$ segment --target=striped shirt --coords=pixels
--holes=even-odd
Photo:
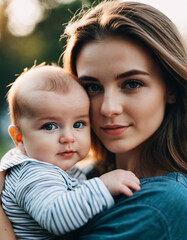
[[[60,168],[49,163],[41,162],[30,158],[22,154],[15,149],[12,149],[3,157],[0,163],[0,171],[7,169],[9,169],[6,176],[5,187],[2,196],[2,205],[13,226],[17,239],[54,239],[58,236],[63,235],[84,225],[87,221],[100,212],[113,206],[114,204],[114,200],[108,190],[99,178],[94,178],[89,180],[85,180],[85,176],[81,170],[76,166],[65,172]]]

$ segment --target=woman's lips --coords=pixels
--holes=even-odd
[[[106,134],[116,136],[114,135],[119,135],[123,133],[129,126],[128,124],[128,126],[116,125],[104,125],[106,126],[102,127],[103,130]]]

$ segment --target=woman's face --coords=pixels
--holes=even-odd
[[[106,148],[112,152],[117,153],[129,152],[136,149],[156,131],[162,122],[164,116],[166,100],[166,92],[161,73],[151,54],[141,45],[127,39],[109,38],[104,40],[87,43],[81,50],[78,56],[76,64],[78,77],[88,93],[90,97],[91,105],[91,117],[92,127],[98,138],[102,141]]]

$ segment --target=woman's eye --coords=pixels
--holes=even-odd
[[[84,84],[83,82],[83,86],[86,91],[88,94],[89,95],[94,95],[94,94],[99,92],[103,92],[103,89],[100,85],[91,83],[86,83]]]
[[[85,123],[81,122],[76,122],[73,124],[73,128],[83,128],[84,125],[85,127]]]
[[[41,128],[41,129],[49,131],[53,130],[58,128],[56,124],[52,123],[46,123],[48,124],[44,124]]]
[[[125,89],[133,90],[138,88],[142,86],[143,84],[141,82],[135,81],[128,81],[130,82],[125,82],[122,84],[122,88]]]

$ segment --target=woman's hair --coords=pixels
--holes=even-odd
[[[92,8],[82,15],[74,19],[68,24],[62,37],[67,37],[67,44],[66,49],[63,55],[63,62],[64,68],[73,74],[77,76],[76,67],[76,60],[79,53],[84,45],[89,42],[102,40],[108,37],[116,37],[133,39],[142,44],[148,49],[162,71],[164,78],[166,89],[172,91],[176,98],[175,104],[167,104],[164,119],[158,130],[154,133],[152,137],[148,139],[141,155],[142,165],[142,170],[145,165],[171,171],[178,171],[183,173],[187,173],[186,134],[186,105],[187,73],[187,57],[180,34],[173,23],[162,13],[151,6],[145,4],[134,2],[124,2],[118,1],[105,1]],[[113,168],[115,163],[113,154],[105,150],[101,142],[100,145],[94,136],[94,144],[97,154],[104,155],[102,163],[102,171],[107,171]],[[108,158],[109,154],[113,157]]]

